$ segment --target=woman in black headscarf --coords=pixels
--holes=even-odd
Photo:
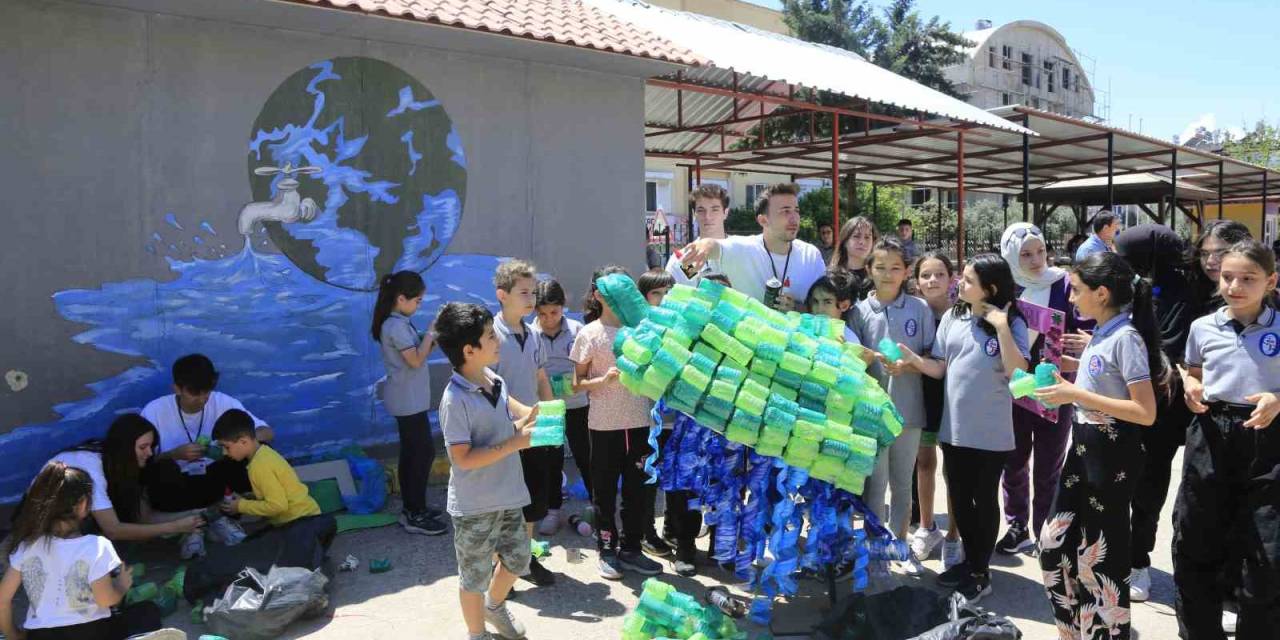
[[[1156,224],[1143,224],[1124,230],[1115,239],[1116,252],[1130,263],[1136,273],[1152,282],[1157,323],[1161,330],[1162,350],[1171,364],[1182,364],[1189,329],[1203,303],[1187,283],[1194,275],[1187,261],[1187,243],[1168,227]],[[1154,547],[1159,516],[1169,488],[1172,459],[1185,440],[1185,432],[1193,416],[1182,400],[1181,380],[1174,375],[1168,395],[1158,398],[1157,418],[1153,425],[1142,430],[1146,456],[1145,469],[1136,486],[1131,509],[1131,554],[1130,599],[1134,602],[1147,601],[1150,591],[1150,553]]]

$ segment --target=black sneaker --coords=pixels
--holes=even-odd
[[[946,570],[938,576],[937,581],[940,586],[947,588],[956,588],[968,581],[972,573],[966,562],[962,562]]]
[[[987,572],[970,575],[969,579],[958,588],[958,592],[964,597],[969,604],[973,604],[979,601],[984,597],[992,593],[990,574]]]
[[[620,565],[625,569],[649,576],[657,575],[663,572],[660,564],[653,560],[647,557],[641,551],[627,551],[623,550],[618,552],[618,560]]]
[[[537,559],[530,557],[529,573],[521,577],[539,587],[544,587],[554,585],[556,580],[554,573],[542,566]]]
[[[696,575],[697,570],[696,565],[697,564],[696,549],[692,547],[678,549],[673,565],[673,570],[679,575],[687,577]]]
[[[642,539],[641,544],[643,551],[655,556],[664,557],[671,555],[673,550],[672,546],[655,534],[649,534]]]
[[[1026,525],[1016,520],[1011,522],[1005,534],[997,544],[995,550],[1003,554],[1010,555],[1019,553],[1034,546],[1034,542],[1030,538]]]
[[[407,532],[415,534],[436,536],[445,534],[448,530],[446,525],[436,517],[427,512],[413,513],[402,511],[399,518],[399,523]]]

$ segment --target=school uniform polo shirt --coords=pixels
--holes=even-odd
[[[507,391],[511,397],[523,404],[530,406],[539,401],[537,374],[538,370],[545,368],[547,360],[542,341],[535,336],[532,327],[522,320],[519,327],[509,327],[504,321],[500,313],[494,317],[493,328],[500,342],[499,362],[493,370],[506,381]]]
[[[516,435],[514,425],[508,409],[508,393],[503,378],[486,369],[486,374],[492,385],[491,392],[473,383],[455,371],[444,391],[438,411],[442,432],[451,463],[453,459],[452,446],[466,444],[474,450],[498,445]],[[530,497],[525,484],[519,455],[513,453],[486,467],[464,470],[453,464],[448,485],[446,509],[451,516],[459,517],[522,508],[530,503]]]
[[[387,377],[382,389],[384,406],[392,416],[409,416],[429,411],[431,399],[431,388],[429,367],[425,360],[419,368],[412,368],[401,353],[405,350],[418,347],[422,339],[409,317],[393,311],[381,326],[380,354],[387,372]]]
[[[1132,326],[1130,313],[1120,313],[1096,329],[1088,345],[1080,357],[1080,370],[1077,375],[1076,383],[1080,388],[1109,398],[1126,399],[1130,397],[1128,385],[1151,380],[1148,352],[1140,333]],[[1077,421],[1089,423],[1110,423],[1112,419],[1098,412],[1085,409],[1077,404],[1075,416]]]
[[[932,357],[947,361],[942,421],[938,440],[951,445],[992,451],[1008,451],[1015,449],[1012,415],[1012,397],[1008,387],[1008,381],[1001,357],[998,337],[984,332],[974,317],[968,313],[958,319],[953,308],[945,313],[939,325],[932,347]],[[1010,329],[1019,352],[1029,358],[1027,324],[1019,316],[1011,321]]]
[[[558,330],[551,334],[544,332],[540,324],[533,323],[533,330],[541,342],[546,358],[545,369],[549,378],[567,377],[568,384],[572,384],[576,365],[570,355],[578,334],[583,326],[582,322],[563,316]],[[588,406],[587,392],[580,392],[563,398],[567,409],[580,408]]]
[[[1236,404],[1250,404],[1245,397],[1264,392],[1280,392],[1280,326],[1275,309],[1267,307],[1252,324],[1243,327],[1228,316],[1225,308],[1197,319],[1192,323],[1186,346],[1186,365],[1203,369],[1204,398],[1206,402],[1220,401]]]
[[[863,345],[878,350],[880,340],[887,337],[896,344],[905,344],[916,354],[929,354],[932,349],[936,329],[933,312],[927,304],[918,298],[901,293],[895,300],[886,304],[880,302],[873,293],[855,305],[854,330]],[[924,403],[922,373],[910,372],[891,377],[877,361],[868,368],[868,372],[885,388],[904,419],[904,426],[923,427],[926,422]]]

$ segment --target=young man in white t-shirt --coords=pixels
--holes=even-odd
[[[726,235],[724,226],[728,213],[730,196],[724,188],[715,184],[703,184],[694,189],[690,194],[689,198],[698,227],[699,238],[725,239]],[[666,265],[666,271],[671,274],[677,284],[691,284],[691,278],[702,269],[702,265],[686,265],[681,262],[681,256],[673,254]],[[712,260],[706,266],[709,271],[719,271],[716,261]]]
[[[142,474],[151,507],[157,511],[174,512],[207,507],[222,499],[227,488],[236,493],[249,493],[251,489],[245,464],[225,457],[215,460],[208,457],[208,447],[214,425],[222,414],[232,409],[246,410],[237,399],[215,390],[219,375],[209,358],[200,354],[191,354],[178,359],[172,367],[174,393],[152,400],[140,414],[155,426],[159,435],[157,453]],[[273,440],[272,430],[260,419],[253,415],[259,442]]]
[[[759,235],[722,238],[701,238],[682,249],[683,264],[700,265],[708,261],[719,261],[720,269],[733,283],[734,288],[754,298],[764,300],[766,281],[777,279],[783,286],[775,307],[782,311],[798,309],[797,302],[805,300],[810,286],[827,271],[820,252],[815,246],[796,238],[800,224],[797,185],[785,183],[774,185],[756,205],[757,220],[763,232]]]

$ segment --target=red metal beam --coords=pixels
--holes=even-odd
[[[832,113],[831,161],[831,171],[833,202],[833,236],[839,238],[840,217],[839,213],[840,197],[840,166],[839,119],[840,113]]]
[[[957,151],[956,155],[957,163],[957,265],[964,265],[964,221],[965,199],[965,155],[964,151],[965,135],[963,131],[957,134]]]

